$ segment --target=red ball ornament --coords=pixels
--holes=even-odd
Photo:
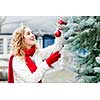
[[[61,19],[59,21],[58,19],[58,24],[63,25],[67,25],[67,22],[66,22]]]
[[[60,30],[58,30],[53,34],[57,37],[60,37],[61,35],[61,34]]]

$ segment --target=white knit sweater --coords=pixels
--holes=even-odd
[[[37,67],[37,70],[35,72],[31,73],[31,71],[30,71],[25,63],[26,62],[22,62],[24,61],[20,60],[18,56],[16,56],[13,58],[13,62],[14,78],[14,82],[21,83],[19,82],[25,83],[23,82],[28,83],[36,83],[41,80],[42,80],[43,76],[44,76],[45,72],[51,69],[48,65],[44,59],[48,58],[52,52],[58,51],[58,50],[60,51],[62,47],[63,43],[62,38],[64,37],[60,36],[62,37],[55,39],[55,43],[52,45],[42,49],[36,50],[36,51],[33,56],[33,57],[30,58],[35,62],[35,63]]]

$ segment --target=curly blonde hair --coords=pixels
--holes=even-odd
[[[21,27],[20,27],[14,31],[11,41],[11,44],[12,50],[14,54],[14,55],[18,56],[23,57],[25,56],[24,51],[25,47],[26,48],[24,35],[25,31],[25,28],[29,28],[27,26],[23,26]]]

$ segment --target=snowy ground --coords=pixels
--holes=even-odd
[[[45,74],[43,81],[43,83],[75,83],[76,82],[75,79],[76,74],[70,70],[68,69],[62,69],[57,71],[53,70],[52,71]],[[7,83],[7,81],[3,81],[1,82],[0,83]]]
[[[55,69],[53,69],[49,72],[46,73],[44,78],[43,81],[43,82],[48,83],[72,83],[76,82],[75,77],[77,74],[70,70],[70,66],[73,65],[74,65],[74,57],[72,53],[66,50],[66,49],[65,47],[62,51],[62,58],[60,63],[59,61],[57,65],[55,65]]]
[[[76,74],[68,69],[64,70],[66,69],[61,69],[63,70],[53,71],[51,73],[47,73],[44,78],[43,81],[45,83],[74,83],[75,82],[75,78]]]

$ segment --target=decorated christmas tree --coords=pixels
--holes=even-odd
[[[67,17],[64,17],[64,19],[67,23],[67,25],[63,26],[59,26],[63,28],[64,36],[64,37],[66,40],[66,45],[67,49],[68,49],[72,52],[75,57],[74,56],[75,61],[75,64],[73,66],[69,66],[71,70],[72,70],[77,73],[76,79],[78,82],[95,83],[99,82],[100,80],[100,17],[98,16],[71,16]]]

